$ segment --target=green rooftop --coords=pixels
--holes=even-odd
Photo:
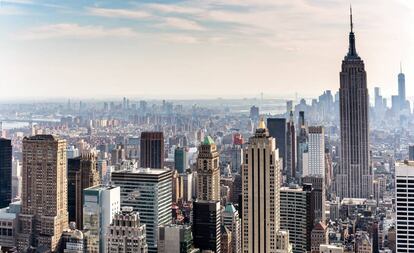
[[[210,145],[215,144],[213,139],[209,136],[207,136],[204,138],[203,145]]]

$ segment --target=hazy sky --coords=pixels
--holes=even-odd
[[[73,1],[0,0],[0,98],[32,97],[91,97],[100,98],[114,96],[174,98],[183,98],[259,96],[262,91],[265,97],[294,96],[296,91],[301,96],[317,96],[325,89],[337,90],[339,86],[339,74],[341,61],[346,53],[349,28],[349,0],[236,0],[92,1]],[[371,95],[374,86],[380,86],[383,94],[397,93],[397,76],[401,59],[407,82],[407,96],[414,97],[414,46],[414,0],[352,0],[358,53],[365,61]]]

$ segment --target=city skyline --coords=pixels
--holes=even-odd
[[[277,1],[261,0],[239,1],[210,0],[204,1],[152,1],[121,3],[112,1],[57,4],[48,1],[11,0],[0,2],[0,35],[5,38],[0,44],[3,54],[0,62],[1,88],[9,91],[0,93],[0,99],[21,98],[77,97],[139,96],[145,98],[156,98],[161,95],[170,98],[205,98],[250,96],[264,92],[267,98],[284,96],[291,97],[297,92],[302,96],[314,96],[326,89],[337,91],[339,84],[337,62],[342,58],[347,42],[343,35],[348,29],[346,19],[349,2],[337,1]],[[409,57],[414,51],[414,35],[409,28],[409,21],[414,15],[414,3],[402,0],[386,1],[375,1],[375,12],[369,11],[374,1],[353,1],[356,30],[361,41],[358,47],[368,66],[368,87],[372,94],[373,86],[379,86],[387,97],[398,92],[397,76],[401,60],[407,79],[407,97],[412,98],[414,93],[409,84],[413,63]],[[294,74],[300,69],[301,75]],[[58,87],[60,92],[52,91]]]

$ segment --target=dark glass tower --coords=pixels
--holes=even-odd
[[[285,171],[286,165],[286,149],[287,141],[286,137],[287,133],[286,125],[287,127],[286,119],[284,118],[268,118],[267,121],[267,126],[269,133],[270,136],[276,139],[276,149],[279,149],[279,158],[283,158],[283,166],[282,170]]]
[[[355,40],[355,36],[353,31],[352,12],[351,8],[350,22],[351,24],[351,30],[349,36],[349,48],[348,53],[342,62],[342,70],[340,73],[340,87],[339,91],[340,97],[340,119],[341,141],[341,152],[340,169],[336,179],[337,181],[337,195],[341,198],[349,197],[354,198],[368,198],[372,193],[372,171],[369,160],[368,119],[368,94],[366,73],[363,60],[358,55],[356,51]]]
[[[163,132],[142,132],[141,135],[140,147],[140,151],[141,167],[146,168],[164,168],[164,139]]]
[[[11,140],[0,138],[0,208],[6,207],[10,204],[11,200],[12,190],[12,149]]]

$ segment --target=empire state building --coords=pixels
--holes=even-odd
[[[339,172],[336,178],[337,182],[337,195],[341,198],[368,198],[372,193],[372,184],[373,178],[369,158],[368,114],[368,94],[366,73],[363,61],[357,53],[355,42],[355,35],[353,31],[352,10],[351,8],[350,18],[351,30],[349,36],[349,49],[347,54],[342,62],[342,69],[340,73],[340,87],[339,91],[340,99],[340,120],[341,142],[340,165]]]

